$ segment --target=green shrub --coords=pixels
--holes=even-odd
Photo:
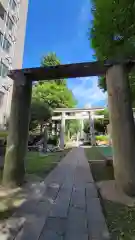
[[[107,141],[109,139],[108,136],[109,135],[99,135],[101,136],[96,136],[96,140],[99,141]]]
[[[51,136],[48,140],[48,142],[46,143],[51,144],[57,146],[58,145],[59,137],[57,136]]]

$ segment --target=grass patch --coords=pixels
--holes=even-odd
[[[105,161],[96,162],[98,161],[94,162],[90,162],[90,166],[93,176],[93,177],[96,182],[101,181],[112,180],[114,179],[114,175],[113,168],[111,165],[106,165]]]
[[[63,157],[67,154],[70,149],[64,149],[66,150],[52,153],[48,153],[48,155],[42,155],[38,152],[28,152],[26,156],[25,164],[26,170],[26,174],[34,174],[41,177],[43,176],[44,177],[56,166]],[[0,168],[0,182],[1,184],[2,176],[2,172],[3,172]]]
[[[110,233],[111,237],[112,240],[131,240],[135,239],[135,207],[129,207],[122,204],[110,201],[102,198],[101,194],[99,193],[100,198],[104,213]],[[111,166],[107,166],[105,163],[105,155],[100,152],[98,148],[94,147],[89,149],[85,149],[87,158],[88,158],[91,169],[93,176],[93,177],[96,182],[100,181],[109,180],[113,180],[114,178],[113,167]],[[102,154],[102,161],[98,161],[101,160],[101,156]],[[105,150],[103,147],[103,151]]]
[[[49,153],[47,156],[41,154],[37,152],[28,152],[26,159],[26,173],[29,174],[35,174],[39,176],[44,176],[50,172],[58,163],[61,159],[62,158],[66,155],[68,151],[66,150],[62,152]]]
[[[103,160],[104,158],[101,152],[99,150],[98,152],[98,147],[90,147],[92,148],[87,148],[85,149],[87,158],[88,158],[88,162],[89,161],[95,160],[93,161],[98,160]]]
[[[99,150],[99,147],[94,147],[85,149],[86,151],[86,155],[89,162],[90,166],[93,176],[93,177],[96,182],[106,180],[113,180],[114,178],[114,173],[112,165],[107,165],[106,163],[106,159],[103,155]]]
[[[96,140],[101,141],[105,141],[109,139],[109,136],[107,135],[98,135],[100,136],[96,136]]]
[[[116,203],[106,200],[102,199],[102,201],[104,212],[107,222],[109,230],[111,234],[111,238],[117,240],[131,240],[135,239],[135,208],[133,207],[128,207],[124,205]]]

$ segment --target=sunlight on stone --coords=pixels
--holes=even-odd
[[[17,200],[14,200],[13,205],[14,207],[18,207],[21,206],[25,201],[26,203],[26,199],[16,199]]]
[[[4,187],[0,187],[0,198],[3,197],[9,196],[10,195],[15,194],[21,190],[21,188],[11,189],[5,189]]]
[[[52,204],[54,204],[54,200],[50,198],[46,199]]]

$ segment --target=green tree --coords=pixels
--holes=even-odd
[[[84,127],[83,131],[87,134],[89,133],[90,129],[90,125],[89,120],[86,120],[84,123]]]
[[[52,109],[66,107],[73,107],[76,105],[76,101],[71,90],[68,89],[66,85],[60,84],[60,85],[55,82],[54,82],[49,81],[42,84],[38,84],[33,87],[33,99],[36,101],[41,101],[44,103],[49,105]]]
[[[90,30],[90,37],[92,45],[95,51],[95,55],[98,60],[117,59],[133,58],[135,53],[135,43],[134,45],[135,39],[135,4],[133,0],[122,0],[118,1],[114,0],[106,1],[108,0],[99,1],[101,0],[92,0],[92,10],[93,18],[92,27]],[[131,89],[132,99],[133,106],[135,106],[135,75],[133,70],[130,75],[130,85]],[[99,77],[99,87],[105,91],[106,91],[106,82],[105,77]]]
[[[71,120],[66,120],[65,129],[67,135],[71,134],[70,135],[71,138],[74,134],[76,134],[80,131],[81,127],[80,122],[79,120],[73,120],[75,119]]]
[[[43,67],[47,67],[50,66],[48,67],[52,66],[50,67],[56,66],[61,64],[61,63],[57,56],[56,57],[56,53],[52,52],[53,53],[50,53],[42,58],[41,62],[41,66]],[[58,79],[56,80],[51,80],[51,82],[56,82],[57,84],[61,84],[66,85],[66,80],[64,79]],[[39,82],[42,84],[43,82],[44,81]]]
[[[32,101],[31,107],[30,122],[30,130],[34,130],[32,129],[35,128],[39,125],[40,125],[41,133],[43,130],[43,128],[46,123],[51,118],[52,114],[52,110],[48,105],[41,101]]]
[[[95,51],[95,55],[98,60],[117,60],[130,59],[134,58],[135,52],[135,2],[132,0],[108,0],[92,0],[92,10],[93,18],[92,27],[90,31],[90,37],[92,45]],[[127,69],[122,66],[115,66],[116,79],[120,84],[117,86],[107,79],[107,84],[109,89],[111,93],[109,96],[110,107],[113,107],[113,111],[110,112],[110,116],[112,127],[112,137],[114,149],[114,169],[115,177],[117,184],[121,186],[123,190],[130,194],[135,194],[135,165],[134,160],[135,156],[134,145],[135,144],[134,131],[135,131],[132,114],[130,110],[130,96],[129,87],[127,82]],[[135,101],[135,74],[132,68],[129,79],[132,96],[132,104],[134,107]],[[104,76],[103,78],[99,78],[99,86],[106,92],[106,80]],[[113,100],[116,104],[118,103],[120,108],[119,113],[117,108],[114,107]],[[114,72],[114,68],[109,71],[110,80]],[[122,124],[124,126],[123,131],[126,139],[122,139]],[[114,85],[116,88],[116,99],[115,94]],[[120,111],[123,117],[123,118],[119,115]],[[119,101],[116,100],[119,98]],[[120,100],[123,99],[123,102]],[[121,101],[121,108],[120,106]]]
[[[57,108],[68,107],[74,107],[76,104],[77,103],[71,90],[67,87],[66,81],[65,79],[55,80],[56,79],[49,81],[42,81],[36,84],[33,88],[33,92],[32,96],[35,102],[36,101],[42,101],[43,103],[48,104],[49,107],[53,109]],[[43,66],[55,66],[60,64],[60,60],[57,57],[55,53],[51,53],[44,57],[43,58],[41,64]]]
[[[97,115],[103,115],[105,119],[108,119],[109,121],[109,113],[108,109],[103,109],[105,110],[98,110],[94,113]]]
[[[106,129],[106,125],[107,125],[105,121],[103,120],[105,119],[95,119],[94,122],[94,128],[97,133],[101,133],[105,134]],[[87,134],[89,134],[90,130],[90,125],[88,119],[86,122],[85,120],[84,128],[84,132]]]
[[[41,101],[36,100],[34,101],[33,99],[31,106],[31,110],[30,125],[31,129],[34,125],[34,128],[38,126],[39,124],[40,126],[40,133],[41,133],[43,137],[42,136],[43,151],[46,152],[47,150],[47,142],[48,140],[47,127],[46,123],[49,121],[52,116],[52,110],[48,105]]]

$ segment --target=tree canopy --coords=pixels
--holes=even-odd
[[[103,110],[98,110],[94,113],[97,115],[103,115],[105,119],[108,119],[109,121],[109,112],[107,108]]]
[[[92,12],[93,16],[92,27],[90,30],[90,37],[92,46],[95,51],[95,55],[98,60],[115,59],[132,58],[135,54],[135,43],[134,45],[135,39],[135,2],[132,0],[108,0],[110,1],[104,0],[92,0]],[[130,82],[132,94],[132,101],[134,105],[135,98],[135,75],[133,70],[130,75]],[[99,87],[106,91],[106,84],[105,77],[99,78]]]
[[[29,125],[30,130],[32,130],[38,126],[40,124],[41,127],[51,118],[52,114],[52,110],[48,105],[41,101],[36,100],[38,101],[33,100],[31,104],[31,108],[30,121],[30,127]]]
[[[42,84],[37,84],[33,89],[33,99],[37,100],[37,101],[39,100],[47,104],[53,109],[63,107],[72,107],[76,105],[76,102],[73,95],[71,90],[69,90],[65,84],[60,84],[60,85],[55,82],[54,82],[49,81]]]
[[[66,120],[65,128],[66,134],[69,132],[70,132],[70,136],[74,136],[73,135],[78,133],[79,132],[81,128],[80,121],[75,119],[71,120]]]
[[[71,90],[67,88],[66,80],[64,79],[60,79],[59,81],[54,79],[53,81],[47,81],[38,82],[33,88],[33,99],[36,101],[41,101],[46,104],[51,108],[53,109],[63,107],[74,107],[76,104],[77,103]],[[60,64],[60,60],[57,57],[55,53],[51,53],[44,57],[43,58],[41,64],[43,66],[51,66]]]
[[[51,66],[55,66],[60,65],[61,62],[60,61],[56,55],[56,53],[52,52],[47,55],[45,57],[44,55],[41,61],[41,66],[44,67]],[[51,80],[51,82],[55,82],[59,85],[60,84],[66,85],[66,80],[64,79],[55,79],[57,80],[53,79],[55,80]],[[44,82],[39,82],[42,83]]]
[[[106,125],[107,125],[103,119],[95,119],[94,122],[94,130],[98,133],[106,134],[105,133],[106,129]],[[86,122],[85,120],[84,128],[84,132],[87,134],[89,134],[90,130],[90,124],[88,119]]]

